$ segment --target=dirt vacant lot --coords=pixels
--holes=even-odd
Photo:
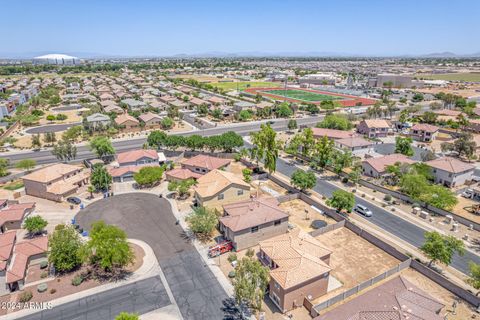
[[[357,235],[346,228],[341,228],[316,237],[324,246],[332,251],[330,262],[332,270],[331,274],[343,284],[341,288],[334,290],[319,298],[319,302],[325,300],[339,293],[349,289],[357,285],[362,282],[379,275],[397,265],[400,261],[385,252]]]

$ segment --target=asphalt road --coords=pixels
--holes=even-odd
[[[373,214],[372,217],[364,218],[393,235],[416,247],[422,246],[424,242],[424,236],[425,230],[410,222],[401,218],[387,210],[372,204],[361,197],[355,196],[356,204],[360,204],[370,208]],[[480,264],[480,257],[472,252],[467,251],[464,256],[460,256],[456,255],[453,259],[451,266],[465,274],[469,274],[469,269],[468,264],[470,260]],[[335,190],[340,188],[324,179],[317,178],[317,184],[314,191],[329,198]],[[288,164],[284,159],[279,159],[277,163],[277,171],[289,177],[297,169],[296,166]],[[358,215],[363,218],[363,216],[355,212]]]
[[[247,135],[251,132],[259,130],[261,122],[247,122],[225,126],[220,126],[213,128],[182,133],[176,133],[179,135],[190,136],[188,135],[198,134],[204,136],[218,135],[228,131],[234,131],[241,135]],[[37,164],[42,164],[55,163],[59,161],[51,154],[50,148],[38,151],[19,152],[15,153],[13,152],[3,153],[0,157],[10,159],[10,164],[13,165],[20,160],[25,159],[31,159],[36,160]],[[112,143],[117,152],[132,150],[137,148],[141,148],[146,141],[146,138],[132,138],[127,140],[117,140]],[[79,145],[77,148],[77,157],[74,161],[79,161],[91,158],[94,156],[87,145]],[[296,119],[299,126],[303,125],[312,126],[319,122],[324,116],[315,116],[317,117],[312,117]],[[283,131],[287,129],[288,120],[282,119],[274,120],[274,123],[270,125],[277,131]]]
[[[159,276],[155,276],[140,281],[86,297],[42,311],[28,316],[18,318],[16,319],[23,320],[111,320],[121,312],[129,312],[142,314],[170,305],[170,300],[163,284]]]
[[[158,260],[184,320],[217,319],[223,319],[225,315],[222,307],[228,296],[188,238],[180,226],[175,224],[176,220],[172,213],[170,204],[167,200],[151,194],[143,193],[132,193],[115,196],[95,202],[77,214],[77,222],[85,229],[90,229],[91,223],[98,220],[103,220],[107,223],[116,225],[125,230],[130,238],[143,240],[151,246]]]
[[[78,123],[60,124],[56,124],[40,126],[30,128],[25,130],[26,133],[33,134],[37,134],[49,132],[57,132],[66,130],[71,127],[81,124],[79,121]]]

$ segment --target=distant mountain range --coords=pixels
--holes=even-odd
[[[22,53],[0,52],[0,59],[31,59],[35,57],[51,53],[60,53],[78,57],[82,59],[103,59],[142,58],[157,58],[161,57],[182,58],[216,58],[263,57],[336,57],[340,58],[353,57],[357,58],[366,57],[376,57],[423,58],[467,58],[480,57],[480,52],[469,54],[457,54],[449,51],[432,53],[420,55],[407,54],[391,55],[376,55],[354,54],[350,53],[321,51],[301,52],[290,51],[280,52],[249,51],[245,52],[230,52],[214,51],[192,54],[157,55],[132,55],[110,54],[87,52],[67,52],[40,51],[36,52],[26,52]]]

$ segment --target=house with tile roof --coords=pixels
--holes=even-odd
[[[11,260],[13,254],[13,250],[16,240],[16,230],[10,230],[0,234],[0,278],[5,276],[7,267]]]
[[[157,127],[161,125],[160,124],[163,118],[160,115],[152,113],[153,112],[149,112],[147,113],[141,114],[139,117],[140,121],[142,121],[145,125],[145,127],[149,127],[149,128],[153,127]]]
[[[260,261],[270,268],[269,296],[272,301],[283,313],[297,307],[302,306],[306,297],[311,300],[319,297],[327,293],[331,267],[329,266],[330,256],[332,252],[328,249],[321,245],[321,243],[309,234],[297,228],[289,232],[260,242],[260,248],[259,257]]]
[[[163,153],[159,153],[155,150],[151,149],[141,149],[137,150],[128,151],[117,154],[116,161],[112,162],[108,170],[113,179],[113,181],[118,182],[130,181],[133,179],[133,175],[140,170],[143,166],[158,166],[161,164],[165,163],[166,159]]]
[[[382,319],[409,320],[418,319],[439,320],[446,319],[440,313],[445,306],[402,276],[398,276],[342,304],[313,319],[316,320],[378,320]]]
[[[167,182],[168,181],[182,181],[190,179],[194,179],[196,180],[202,176],[202,174],[195,172],[192,171],[188,169],[180,168],[175,168],[171,170],[170,170],[165,173]]]
[[[0,209],[0,230],[2,233],[10,230],[14,230],[21,229],[24,218],[30,214],[35,210],[35,203],[18,203],[18,201],[6,201],[6,205]]]
[[[122,127],[126,129],[133,129],[139,127],[140,122],[134,117],[126,113],[120,115],[115,118],[115,122],[117,125]]]
[[[475,169],[475,166],[455,158],[449,157],[443,157],[437,159],[425,162],[429,166],[432,168],[432,174],[433,174],[435,183],[441,184],[448,187],[456,187],[464,185],[466,182],[471,180]]]
[[[242,250],[256,245],[261,241],[286,233],[288,229],[288,221],[289,215],[279,207],[279,202],[274,198],[270,197],[268,198],[254,198],[229,204],[223,205],[223,215],[219,220],[219,230],[223,233],[224,237],[232,242],[236,250]]]
[[[230,172],[215,169],[197,179],[197,184],[194,189],[196,202],[198,205],[213,208],[220,209],[223,205],[240,201],[246,200],[250,198],[250,185],[244,181],[237,175]]]
[[[26,273],[28,266],[41,260],[44,260],[47,255],[48,247],[48,236],[41,236],[31,239],[16,243],[10,263],[7,268],[6,273],[5,282],[9,290],[14,291],[18,289],[23,289],[25,281]]]
[[[362,162],[362,170],[363,174],[372,177],[377,178],[386,174],[387,172],[387,167],[399,163],[412,164],[416,162],[401,154],[390,154],[392,155],[387,155],[379,157],[373,158],[369,158]]]
[[[54,201],[61,202],[67,197],[77,192],[79,188],[89,183],[90,173],[79,166],[62,163],[58,163],[37,170],[22,177],[25,188],[25,194]]]
[[[191,158],[182,160],[181,163],[182,168],[191,170],[191,171],[196,173],[205,174],[215,169],[223,169],[227,167],[231,163],[231,159],[219,158],[206,155],[200,154]]]
[[[361,137],[355,136],[354,136],[346,138],[340,139],[335,140],[334,143],[335,147],[342,150],[349,150],[353,154],[357,155],[358,154],[363,154],[367,153],[371,151],[374,144],[372,142]]]
[[[413,139],[418,141],[425,142],[430,142],[434,140],[439,130],[439,127],[433,125],[427,124],[421,124],[417,123],[410,128],[410,134]]]
[[[391,127],[388,121],[381,119],[366,119],[368,120],[363,120],[358,124],[356,128],[358,133],[366,136],[369,138],[373,138],[386,137]]]
[[[334,129],[324,128],[319,128],[313,127],[315,128],[311,128],[313,132],[314,138],[321,138],[325,136],[330,139],[334,140],[339,139],[345,139],[357,136],[355,133],[348,131]]]

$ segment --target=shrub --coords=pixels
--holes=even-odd
[[[235,261],[237,261],[237,255],[235,253],[231,253],[228,257],[228,261],[231,263]]]
[[[50,291],[50,294],[52,294],[56,293],[56,289],[52,288]]]
[[[48,261],[42,261],[40,264],[40,269],[45,269],[48,265]]]
[[[33,296],[32,292],[30,291],[23,291],[19,296],[19,302],[24,303],[25,303],[31,300]]]
[[[234,278],[236,274],[234,270],[233,270],[229,272],[228,275],[229,278]]]
[[[392,196],[388,194],[386,194],[384,198],[384,200],[388,202],[392,200]]]
[[[40,276],[42,279],[46,278],[48,275],[49,274],[45,271],[43,271]]]
[[[72,280],[72,285],[75,286],[79,286],[83,281],[83,277],[79,275],[76,275]]]
[[[348,182],[348,178],[347,177],[343,177],[342,179],[342,183],[347,183]]]
[[[395,212],[396,208],[393,208],[392,206],[391,211],[394,212]]]
[[[382,203],[382,207],[385,208],[386,206],[386,204],[384,203]]]
[[[42,283],[37,286],[37,291],[40,293],[47,291],[48,287],[49,286],[45,283]]]
[[[360,196],[363,198],[365,198],[366,194],[364,193]]]

